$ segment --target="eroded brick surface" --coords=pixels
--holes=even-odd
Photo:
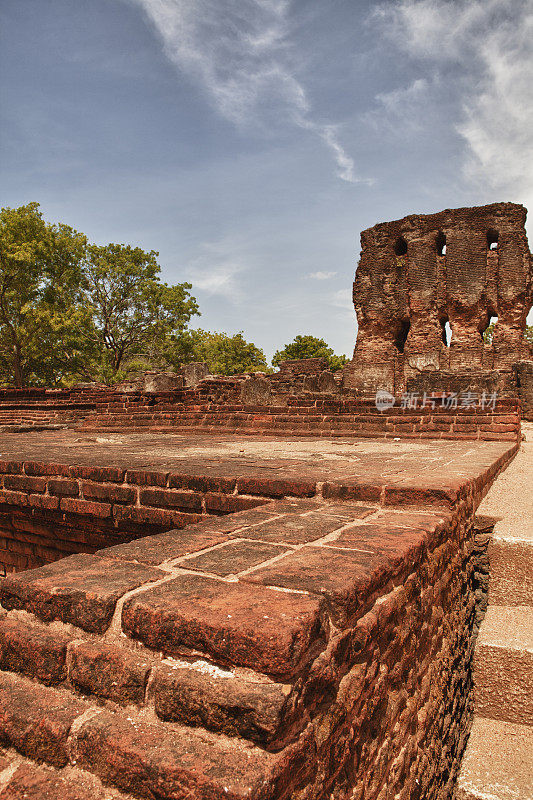
[[[226,583],[202,576],[183,574],[173,580],[126,601],[122,614],[123,628],[127,634],[140,640],[150,648],[160,650],[169,655],[178,655],[189,649],[201,651],[224,663],[250,667],[274,676],[294,674],[309,657],[310,650],[320,640],[319,599],[299,594],[280,593],[267,588],[261,589],[244,584]]]
[[[238,541],[228,543],[223,546],[202,554],[184,560],[180,565],[185,569],[197,570],[223,576],[238,573],[288,552],[286,547],[260,542]]]
[[[12,746],[28,757],[59,767],[64,766],[68,760],[67,740],[73,721],[87,710],[88,705],[67,693],[33,684],[29,680],[4,672],[0,676],[0,742],[7,746]]]
[[[0,619],[0,669],[7,671],[18,672],[37,679],[46,685],[57,684],[66,679],[66,650],[70,638],[67,632],[51,630],[30,617],[26,619],[13,616],[7,616]]]
[[[177,797],[191,797],[235,800],[254,796],[268,774],[272,756],[256,748],[244,748],[233,740],[191,730],[165,729],[162,725],[137,723],[103,712],[83,725],[78,735],[76,746],[77,764],[94,772],[105,781],[110,781],[124,790],[146,797],[157,797],[163,800],[173,800]]]
[[[75,555],[56,563],[7,577],[0,586],[0,599],[5,608],[25,609],[45,620],[59,619],[89,631],[102,633],[108,628],[118,599],[127,592],[144,584],[165,577],[161,571],[140,565],[87,555]]]
[[[98,551],[97,555],[107,558],[137,562],[149,565],[155,565],[184,556],[227,541],[227,533],[205,530],[203,524],[183,530],[174,530],[154,536],[140,538],[126,544],[119,545]],[[211,527],[209,523],[205,527]]]
[[[204,662],[197,661],[190,666],[183,662],[170,661],[156,668],[151,688],[156,712],[161,719],[204,728],[234,736],[241,736],[263,745],[267,744],[278,735],[290,687],[269,681],[247,680],[231,671],[217,669]],[[305,717],[301,717],[301,728],[305,723]]]
[[[136,703],[143,704],[148,676],[153,665],[153,661],[119,647],[90,641],[86,642],[75,642],[69,650],[69,679],[76,688],[86,694],[109,699],[122,704]]]

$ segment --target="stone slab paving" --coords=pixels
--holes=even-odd
[[[126,434],[97,436],[81,436],[72,430],[5,435],[0,445],[0,459],[7,461],[43,462],[80,467],[110,467],[128,470],[128,483],[135,471],[170,474],[170,487],[178,486],[178,475],[225,480],[237,479],[237,490],[243,494],[264,494],[264,488],[259,481],[253,489],[250,478],[269,480],[269,491],[280,479],[310,482],[309,494],[313,494],[316,483],[327,483],[325,494],[332,499],[360,499],[377,500],[388,490],[390,503],[396,504],[400,496],[409,494],[411,503],[419,501],[418,491],[433,490],[437,502],[452,503],[458,486],[476,477],[513,446],[511,442],[451,441],[380,441],[349,439],[271,438],[228,436]],[[278,496],[291,493],[281,484]]]
[[[474,683],[475,713],[473,726],[458,781],[457,800],[531,800],[533,796],[533,423],[524,423],[524,438],[519,452],[506,471],[499,476],[478,509],[479,514],[497,519],[489,547],[490,576],[487,613],[481,625],[474,658]]]

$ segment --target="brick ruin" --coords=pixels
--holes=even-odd
[[[446,210],[432,215],[412,215],[396,221],[376,225],[361,234],[361,255],[354,282],[353,295],[359,328],[353,359],[345,371],[345,386],[365,392],[383,387],[394,393],[417,388],[419,381],[434,384],[444,372],[449,388],[492,379],[504,390],[516,390],[520,362],[533,359],[533,348],[524,338],[527,315],[533,303],[532,265],[525,229],[526,208],[510,203],[498,203],[481,207]],[[491,344],[485,344],[482,335],[494,317],[498,319]],[[452,338],[447,344],[449,326]]]
[[[523,230],[525,211],[519,206],[500,204],[387,223],[363,233],[363,252],[355,283],[360,332],[353,360],[342,375],[333,375],[321,359],[286,362],[274,375],[209,376],[204,365],[190,365],[179,374],[150,373],[114,387],[83,385],[69,389],[0,389],[0,561],[7,576],[0,583],[0,800],[451,800],[472,717],[472,659],[477,630],[486,606],[486,560],[474,514],[485,493],[520,448],[524,387],[531,386],[531,355],[522,337],[531,296],[530,258]],[[408,387],[427,392],[431,402],[418,409],[373,402],[377,386],[397,395]],[[467,388],[498,393],[484,408],[445,403],[446,393]],[[481,345],[481,330],[497,312],[499,320],[493,346]],[[454,330],[449,349],[441,340],[446,319]]]

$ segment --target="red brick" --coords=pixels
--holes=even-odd
[[[67,497],[61,499],[60,506],[61,510],[66,512],[100,518],[111,517],[112,506],[107,503],[101,503],[88,500]]]
[[[202,530],[202,522],[197,526],[190,526],[182,530],[173,530],[152,536],[139,538],[127,543],[110,547],[97,551],[97,555],[127,561],[133,561],[149,565],[155,565],[197,552],[228,540],[227,534],[220,532],[215,532],[211,530]]]
[[[323,497],[326,499],[347,500],[379,501],[382,494],[383,484],[379,483],[372,484],[354,480],[348,480],[341,483],[335,482],[326,482],[323,487]]]
[[[30,494],[28,499],[30,506],[44,510],[57,510],[59,507],[60,498],[48,495],[34,494]]]
[[[57,767],[63,767],[68,761],[67,740],[71,726],[75,719],[86,711],[88,706],[68,693],[45,687],[9,673],[0,673],[0,741],[5,745],[14,747],[23,754],[31,758],[44,761]]]
[[[145,507],[114,506],[114,515],[120,524],[122,522],[126,523],[131,522],[142,525],[146,524],[169,529],[172,528],[181,527],[201,521],[202,518],[200,514]]]
[[[223,546],[187,559],[179,564],[185,569],[191,569],[223,576],[238,573],[286,552],[287,548],[283,546],[261,542],[237,541],[239,542],[230,542]]]
[[[46,479],[44,478],[14,475],[6,475],[4,478],[4,488],[9,489],[26,492],[44,492],[46,488]]]
[[[266,542],[283,543],[295,545],[317,540],[342,527],[346,522],[336,516],[330,515],[320,512],[301,515],[289,514],[249,528],[238,535],[242,538],[260,540]]]
[[[70,770],[68,777],[53,770],[30,763],[23,763],[17,768],[5,787],[0,793],[0,800],[110,800],[109,790],[103,788],[97,778],[76,770]],[[118,794],[113,796],[116,800],[120,800]]]
[[[249,509],[252,509],[265,504],[266,501],[257,499],[243,497],[236,495],[229,495],[213,493],[207,493],[205,497],[206,509],[209,513],[228,514]]]
[[[82,481],[82,492],[85,499],[108,503],[130,504],[134,502],[136,498],[136,490],[128,486],[118,486],[107,483],[97,483]]]
[[[327,599],[329,608],[337,625],[345,626],[350,617],[358,607],[360,600],[370,594],[373,588],[379,586],[390,571],[388,559],[373,553],[359,552],[322,547],[315,547],[308,545],[297,551],[289,553],[269,566],[261,567],[240,578],[242,582],[274,586],[322,595]]]
[[[0,489],[0,503],[10,505],[27,506],[29,502],[27,494],[21,492],[9,491]]]
[[[137,796],[165,800],[180,798],[204,798],[208,800],[245,800],[263,783],[275,757],[257,748],[246,750],[246,757],[238,740],[222,737],[188,728],[169,727],[159,723],[151,724],[129,719],[104,711],[82,725],[77,736],[75,757],[78,765],[95,773],[103,780]]]
[[[222,663],[246,666],[275,676],[295,674],[308,657],[309,649],[320,633],[319,616],[320,600],[303,595],[278,592],[267,588],[262,589],[238,583],[226,583],[198,575],[184,574],[175,579],[127,600],[122,611],[123,628],[128,635],[140,640],[149,647],[171,655],[179,654],[184,647],[202,651]]]
[[[265,746],[275,739],[279,732],[287,697],[286,686],[269,681],[247,680],[234,672],[218,671],[215,680],[206,668],[174,664],[168,666],[164,663],[155,669],[151,683],[150,694],[153,699],[156,713],[163,720],[199,727],[233,736],[240,736]],[[302,713],[302,726],[307,721]]]
[[[27,621],[18,618],[4,617],[0,622],[0,668],[7,671],[20,672],[37,679],[41,682],[48,685],[60,683],[66,678],[66,650],[69,639],[68,635],[57,630],[51,631],[45,626],[35,621]]]
[[[207,476],[196,476],[177,474],[171,474],[169,480],[169,487],[174,488],[189,489],[195,491],[204,493],[210,491],[225,493],[230,493],[234,490],[236,483],[236,478],[231,478]]]
[[[98,482],[108,482],[121,483],[124,478],[125,470],[117,467],[105,467],[83,466],[72,466],[70,469],[70,475],[74,478],[81,478]]]
[[[305,497],[311,497],[315,495],[316,491],[316,483],[311,481],[264,478],[239,478],[237,484],[238,492],[244,494],[259,495],[277,498],[286,496]]]
[[[23,463],[21,462],[5,460],[0,460],[0,474],[23,474]]]
[[[0,600],[5,608],[24,609],[47,621],[58,619],[77,626],[91,632],[102,633],[108,628],[118,599],[127,592],[144,584],[162,578],[166,574],[156,569],[85,554],[77,554],[48,565],[6,577],[0,585]]]
[[[161,472],[141,470],[128,470],[126,476],[126,482],[131,484],[167,487],[169,472]]]
[[[75,480],[50,479],[48,483],[49,491],[52,494],[62,497],[77,497],[79,494],[79,485]]]
[[[61,475],[66,477],[70,475],[70,469],[69,465],[64,464],[37,462],[24,462],[24,470],[28,475],[49,476],[57,476]]]
[[[69,678],[74,685],[84,693],[112,700],[121,704],[143,704],[147,680],[151,667],[150,661],[123,648],[92,641],[85,642],[81,641],[73,643],[69,653]]]
[[[198,513],[202,511],[202,499],[201,495],[191,492],[170,490],[166,489],[142,489],[140,493],[140,501],[142,505],[178,509],[190,510]]]

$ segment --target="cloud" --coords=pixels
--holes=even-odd
[[[400,132],[404,135],[411,135],[422,128],[425,121],[419,112],[422,105],[426,106],[429,98],[430,82],[424,78],[417,78],[406,87],[400,87],[390,91],[377,94],[375,98],[378,107],[362,115],[362,119],[378,132],[383,132],[384,128],[396,135]]]
[[[289,15],[291,0],[130,0],[143,8],[161,38],[166,55],[179,69],[191,76],[202,86],[217,110],[224,118],[239,126],[261,124],[270,130],[282,120],[314,134],[326,145],[335,162],[337,176],[348,183],[369,183],[369,179],[357,177],[354,162],[340,142],[338,126],[314,121],[311,115],[311,107],[305,88],[297,77],[296,55],[290,40]]]
[[[308,273],[306,277],[311,279],[323,281],[321,280],[328,280],[332,278],[337,275],[337,271],[316,271],[318,272]]]
[[[528,0],[405,0],[381,5],[374,14],[384,31],[411,60],[417,60],[434,70],[438,81],[453,80],[461,100],[461,118],[456,124],[456,129],[467,145],[464,163],[464,176],[474,184],[479,183],[523,201],[533,203],[533,141],[531,135],[533,124],[533,4]],[[410,94],[410,100],[416,100],[416,82],[402,96],[392,93],[377,98],[394,114],[398,98],[402,101]],[[421,95],[420,115],[427,113],[428,93]],[[438,100],[438,93],[433,92],[434,102]]]
[[[243,289],[238,277],[247,270],[243,261],[236,253],[237,248],[230,243],[224,241],[215,243],[204,243],[201,248],[201,254],[190,262],[185,272],[187,280],[191,282],[194,288],[202,290],[211,295],[218,295],[236,303],[241,302],[244,297]]]

